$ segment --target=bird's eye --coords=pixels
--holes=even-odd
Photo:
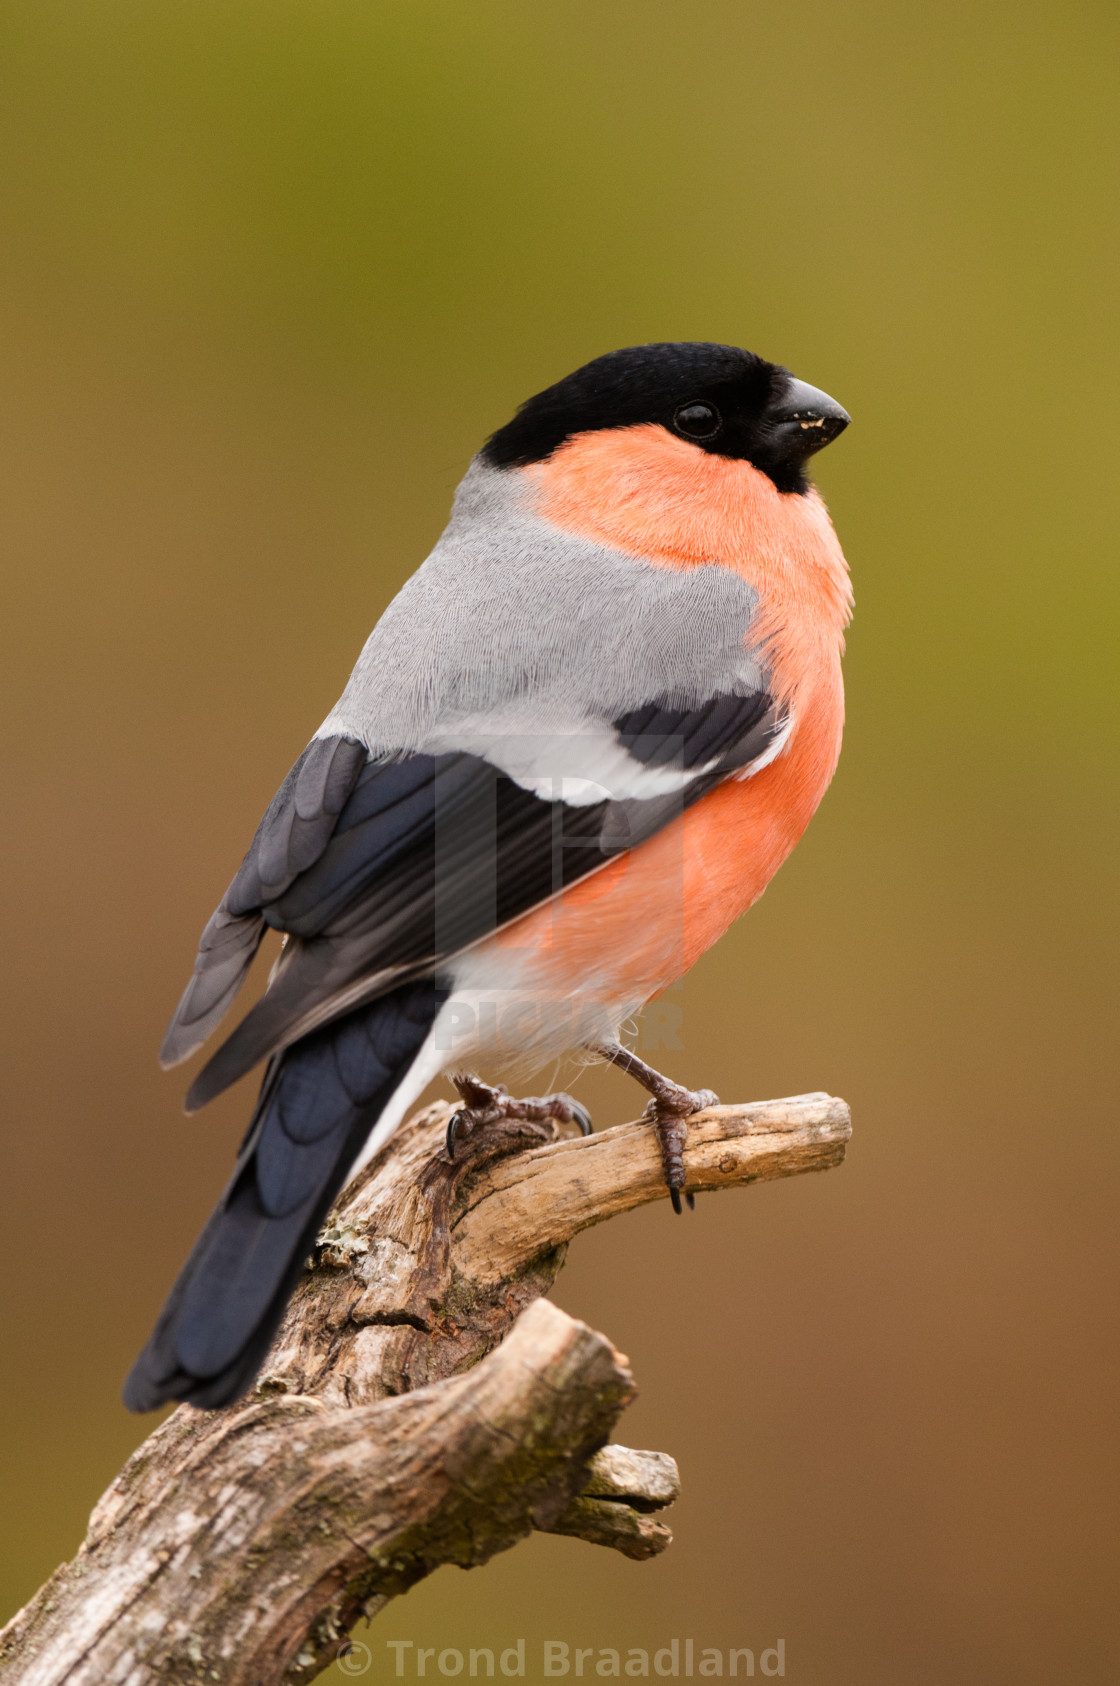
[[[679,407],[674,414],[674,425],[678,432],[688,438],[696,440],[708,440],[715,437],[722,427],[722,418],[714,405],[705,401],[694,401]]]

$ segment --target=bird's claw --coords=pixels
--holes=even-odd
[[[718,1096],[709,1089],[691,1091],[666,1082],[663,1090],[650,1101],[646,1109],[646,1116],[656,1127],[662,1154],[665,1179],[674,1213],[680,1215],[683,1211],[682,1198],[690,1211],[695,1210],[695,1193],[685,1186],[686,1171],[683,1158],[683,1150],[687,1134],[685,1120],[696,1113],[718,1103]]]
[[[451,1116],[448,1121],[446,1136],[446,1151],[448,1159],[454,1161],[456,1138],[462,1129],[473,1130],[473,1122],[466,1108],[459,1108]]]
[[[513,1098],[504,1085],[489,1085],[470,1074],[460,1074],[451,1078],[464,1104],[453,1113],[448,1122],[446,1138],[446,1154],[453,1162],[459,1136],[469,1137],[483,1126],[508,1122],[537,1126],[574,1123],[583,1137],[593,1133],[592,1119],[586,1109],[566,1093],[558,1093],[542,1097]]]
[[[570,1098],[565,1096],[569,1102],[572,1115],[572,1119],[577,1125],[582,1136],[586,1137],[593,1133],[594,1129],[593,1123],[590,1115],[584,1107]]]

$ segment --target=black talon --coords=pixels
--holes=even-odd
[[[691,1211],[695,1209],[695,1196],[692,1190],[685,1190],[685,1200],[689,1210]]]
[[[462,1109],[454,1112],[448,1122],[446,1137],[446,1150],[448,1158],[453,1161],[455,1157],[455,1145],[457,1134],[465,1122]]]
[[[677,1216],[682,1214],[682,1207],[680,1193],[679,1189],[675,1187],[670,1187],[669,1191],[672,1207]]]
[[[586,1137],[593,1133],[594,1127],[589,1113],[578,1102],[571,1102],[571,1108],[574,1120],[578,1125],[582,1136]]]

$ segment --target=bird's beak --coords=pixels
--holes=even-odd
[[[768,407],[767,421],[779,431],[790,455],[808,456],[832,442],[847,427],[851,418],[837,402],[824,392],[792,377],[782,394]]]

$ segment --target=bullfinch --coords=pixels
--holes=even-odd
[[[128,1407],[145,1411],[173,1399],[224,1407],[251,1387],[325,1216],[342,1187],[382,1146],[439,1071],[454,1071],[463,1104],[451,1122],[448,1150],[500,1115],[591,1125],[568,1095],[521,1101],[474,1071],[533,1069],[577,1049],[619,1064],[645,1087],[674,1207],[685,1190],[684,1119],[715,1096],[677,1086],[620,1043],[620,1027],[689,968],[760,895],[807,825],[837,766],[843,719],[841,653],[851,602],[847,567],[823,502],[806,477],[806,460],[845,429],[850,417],[833,399],[751,352],[707,342],[639,345],[599,357],[526,402],[475,456],[457,490],[447,530],[374,627],[340,699],[285,778],[201,940],[197,961],[161,1049],[168,1067],[195,1053],[227,1012],[269,927],[285,938],[265,994],[212,1055],[189,1089],[187,1110],[198,1109],[264,1060],[263,1085],[232,1175],[124,1388]]]

